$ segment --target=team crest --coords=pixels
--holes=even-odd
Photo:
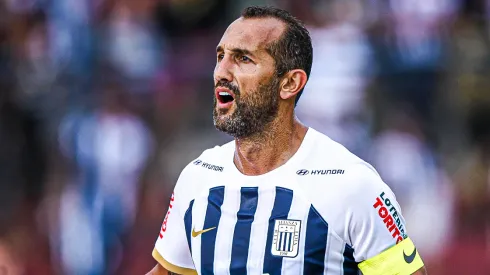
[[[273,236],[271,250],[272,255],[284,257],[289,257],[293,258],[297,256],[298,252],[299,244],[301,221],[297,220],[275,220]]]

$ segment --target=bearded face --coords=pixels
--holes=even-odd
[[[245,138],[263,132],[272,121],[278,116],[280,101],[280,78],[276,66],[277,62],[271,53],[272,46],[281,38],[286,25],[278,19],[265,17],[267,18],[251,19],[239,18],[229,26],[223,35],[216,49],[216,64],[213,75],[215,87],[215,92],[213,113],[214,123],[217,129],[237,138]]]
[[[220,81],[215,85],[216,95],[214,99],[213,118],[215,127],[219,130],[228,134],[236,138],[243,138],[251,136],[264,130],[267,125],[277,117],[279,105],[278,91],[279,87],[279,79],[273,75],[268,83],[260,84],[254,89],[242,93],[237,86],[229,82]]]

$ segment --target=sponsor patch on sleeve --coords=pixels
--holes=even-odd
[[[396,241],[397,244],[407,238],[405,227],[399,215],[399,212],[393,204],[391,200],[386,196],[385,192],[383,192],[375,199],[375,203],[373,204],[373,208],[377,210],[377,213],[384,223],[387,229],[392,235],[392,236]]]
[[[174,199],[175,201],[174,193],[172,193],[172,195],[170,199],[169,209],[168,210],[163,221],[159,235],[160,240],[162,238],[165,232],[166,231],[168,218],[171,212],[173,205]]]

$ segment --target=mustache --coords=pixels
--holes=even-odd
[[[215,86],[215,89],[219,87],[227,88],[228,89],[232,91],[235,95],[236,96],[240,96],[240,91],[238,87],[230,82],[226,81],[218,81]]]

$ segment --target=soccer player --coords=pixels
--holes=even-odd
[[[148,274],[312,274],[358,274],[359,270],[364,274],[425,274],[424,265],[414,245],[408,236],[404,220],[394,194],[371,166],[328,137],[302,124],[295,116],[294,110],[309,76],[312,64],[312,48],[310,36],[303,24],[285,11],[270,7],[249,7],[227,29],[217,47],[214,77],[215,88],[213,117],[216,128],[235,137],[234,141],[205,151],[182,171],[170,200],[170,205],[152,254],[159,264]]]

